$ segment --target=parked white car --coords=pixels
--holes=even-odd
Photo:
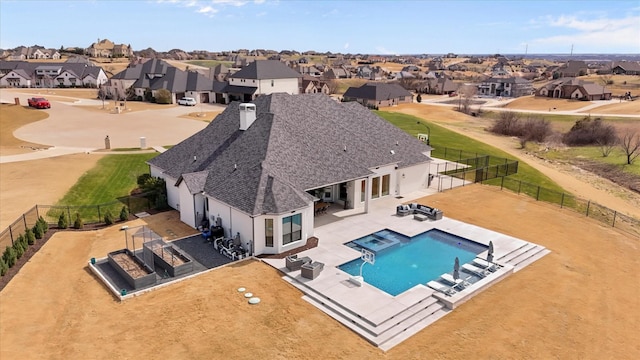
[[[196,105],[196,101],[194,98],[190,97],[184,97],[178,100],[178,102],[179,105],[191,106],[195,106]]]

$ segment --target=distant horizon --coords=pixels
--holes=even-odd
[[[87,48],[99,39],[108,39],[117,44],[130,44],[135,52],[151,47],[158,52],[180,49],[187,52],[202,50],[216,52],[246,49],[288,50],[377,55],[455,54],[478,55],[602,55],[640,55],[640,3],[636,0],[588,1],[477,1],[463,0],[441,1],[375,1],[181,0],[114,1],[96,0],[39,1],[29,0],[18,1],[2,0],[0,4],[0,48],[7,49],[35,44],[48,48],[73,47]],[[35,9],[46,17],[29,16],[27,25],[23,15]]]

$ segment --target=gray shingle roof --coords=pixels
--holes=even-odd
[[[150,73],[143,72],[139,73],[137,80],[133,84],[133,88],[150,88],[151,90],[166,89],[173,93],[188,91],[209,91],[214,89],[214,81],[199,73],[194,71],[184,71],[172,66],[169,66],[164,69],[162,69],[163,73],[155,73],[153,69],[149,69]],[[147,74],[164,74],[161,76],[147,76]]]
[[[411,93],[397,84],[383,83],[368,83],[358,87],[351,87],[344,93],[344,97],[362,99],[374,100],[379,101],[402,97],[411,96]]]
[[[239,130],[239,103],[233,103],[204,129],[148,162],[152,165],[158,167],[171,177],[188,179],[190,173],[209,172],[203,190],[209,195],[249,214],[281,213],[301,208],[308,205],[312,198],[306,191],[327,185],[365,177],[372,173],[371,168],[395,163],[400,168],[428,162],[429,158],[425,154],[429,147],[356,103],[339,103],[324,94],[291,95],[278,93],[256,97],[257,119],[246,131]],[[193,184],[189,189],[196,188]]]
[[[230,76],[230,78],[253,79],[259,80],[266,79],[300,78],[302,75],[278,60],[256,60]]]

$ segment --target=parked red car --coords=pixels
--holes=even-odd
[[[51,107],[50,103],[47,99],[34,97],[35,98],[30,98],[28,99],[28,103],[29,107],[33,107],[39,109],[48,109]]]

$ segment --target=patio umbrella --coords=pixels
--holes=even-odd
[[[493,262],[493,255],[494,249],[492,241],[490,241],[489,244],[487,259],[488,262]]]
[[[455,259],[453,273],[453,278],[456,280],[460,278],[459,273],[460,264],[459,263],[459,259],[457,256]]]

